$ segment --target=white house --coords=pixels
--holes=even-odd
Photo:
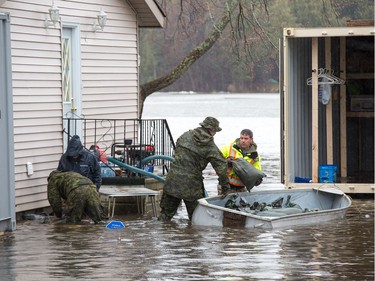
[[[27,0],[0,0],[0,146],[3,153],[0,163],[0,231],[15,229],[16,213],[45,207],[49,205],[46,192],[47,177],[51,171],[56,168],[59,159],[64,150],[63,116],[83,116],[87,118],[138,118],[139,66],[139,27],[164,27],[164,14],[154,0],[109,0],[103,1]]]

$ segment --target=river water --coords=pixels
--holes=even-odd
[[[268,230],[194,227],[189,224],[185,207],[181,207],[170,224],[136,215],[132,217],[116,217],[127,225],[124,229],[110,230],[101,225],[80,225],[76,226],[43,224],[33,221],[19,223],[11,238],[0,243],[0,280],[168,280],[348,280],[353,281],[374,280],[374,207],[372,199],[354,199],[345,219],[324,224],[299,227],[292,226],[279,230]],[[241,129],[252,128],[262,159],[262,165],[267,177],[259,188],[275,188],[280,184],[279,95],[239,94],[229,94],[159,93],[147,98],[142,118],[166,118],[175,139],[186,130],[196,127],[207,115],[216,116],[223,130],[214,137],[218,146],[224,145],[238,136]],[[216,194],[216,178],[209,166],[204,172],[206,188],[210,196]]]

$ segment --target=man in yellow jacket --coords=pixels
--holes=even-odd
[[[246,192],[247,190],[245,186],[240,179],[236,174],[233,169],[230,163],[232,159],[243,158],[251,164],[258,170],[260,171],[262,170],[260,161],[261,159],[257,151],[257,144],[253,140],[253,132],[249,129],[243,129],[240,133],[240,137],[230,144],[225,146],[220,149],[223,155],[228,161],[228,175],[230,187],[230,192]],[[218,194],[221,195],[221,190],[219,185],[218,188]],[[256,185],[259,185],[262,181],[261,179],[256,182]]]

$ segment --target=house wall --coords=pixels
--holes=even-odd
[[[15,179],[16,212],[41,208],[49,206],[46,193],[48,176],[51,170],[56,168],[63,149],[61,50],[61,27],[60,23],[47,29],[43,25],[52,3],[50,0],[9,0],[0,5],[0,12],[9,12],[11,21],[11,49],[14,117]],[[117,0],[95,1],[81,1],[54,1],[59,8],[62,21],[71,21],[79,24],[80,36],[82,114],[87,118],[138,118],[138,69],[137,18],[133,9],[124,1]],[[101,8],[109,15],[104,31],[93,32],[92,27]],[[31,162],[33,166],[33,175],[27,175],[26,162]]]

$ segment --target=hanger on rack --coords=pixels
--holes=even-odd
[[[319,68],[318,73],[318,85],[325,84],[345,84],[345,81],[337,77],[332,74],[331,73],[330,75],[328,70],[323,68]],[[307,85],[312,85],[312,77],[311,77],[307,79]]]

